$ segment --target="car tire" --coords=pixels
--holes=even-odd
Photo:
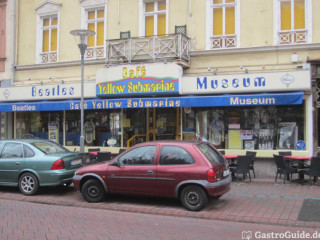
[[[207,204],[208,198],[206,192],[199,186],[193,185],[189,185],[182,189],[180,196],[180,200],[182,204],[187,210],[192,211],[199,211],[204,208]]]
[[[25,195],[35,195],[37,192],[39,187],[39,183],[37,178],[34,174],[30,173],[23,173],[19,179],[19,191]]]
[[[105,196],[105,191],[101,183],[97,180],[93,179],[88,179],[83,185],[81,190],[82,194],[83,197],[86,201],[96,203],[94,202],[99,202],[103,200]]]

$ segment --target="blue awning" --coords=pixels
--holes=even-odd
[[[148,98],[101,99],[86,99],[84,102],[84,109],[93,109],[97,110],[102,109],[141,108],[188,107],[219,107],[224,106],[228,107],[233,106],[261,106],[284,105],[295,105],[302,104],[303,100],[303,91],[297,92],[275,93],[252,94],[238,95],[222,95],[200,96],[188,96],[170,97]],[[0,103],[0,111],[5,112],[52,111],[73,110],[80,110],[80,100],[64,100],[62,101],[50,101],[28,102],[12,102]]]

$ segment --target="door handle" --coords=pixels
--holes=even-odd
[[[16,165],[20,165],[20,162],[16,162]]]
[[[147,174],[153,174],[153,170],[149,170],[148,169]]]

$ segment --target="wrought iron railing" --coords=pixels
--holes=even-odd
[[[189,53],[190,49],[190,39],[185,36],[181,34],[175,34],[171,35],[163,35],[159,36],[130,38],[126,39],[106,40],[106,59],[108,63],[131,62],[147,61],[174,60],[180,60],[188,64],[190,63],[190,57]]]

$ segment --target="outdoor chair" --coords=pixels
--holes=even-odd
[[[111,152],[98,152],[97,157],[97,162],[101,162],[111,160]]]
[[[119,150],[119,154],[120,154],[128,149],[122,148]]]
[[[253,171],[254,178],[255,178],[254,163],[256,155],[256,152],[250,151],[246,151],[246,156],[250,156],[251,158],[250,165],[249,169]]]
[[[225,155],[225,151],[223,150],[218,151],[221,153],[219,154]]]
[[[277,182],[277,178],[279,173],[281,178],[281,174],[284,174],[285,176],[283,179],[283,184],[285,184],[286,179],[286,175],[290,181],[292,177],[292,174],[297,173],[298,173],[298,169],[292,165],[289,161],[286,161],[281,155],[277,155],[273,154],[274,158],[277,169],[276,175],[275,182]]]
[[[243,182],[245,178],[248,173],[250,181],[251,183],[250,165],[250,164],[252,160],[251,156],[238,156],[237,161],[237,165],[235,166],[231,166],[230,169],[233,174],[236,174],[237,179],[237,183],[239,183],[239,174],[243,174]]]
[[[311,186],[311,177],[314,177],[314,184],[317,180],[317,179],[320,175],[320,157],[316,156],[318,157],[312,157],[311,160],[311,164],[307,168],[299,169],[298,172],[304,174],[309,175],[309,183]]]

